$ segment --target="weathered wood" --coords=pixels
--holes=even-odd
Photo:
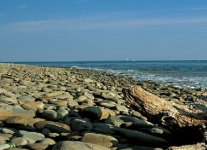
[[[183,127],[200,126],[206,123],[207,123],[206,114],[206,112],[199,109],[194,109],[190,107],[187,105],[181,105],[170,101],[166,101],[166,100],[148,92],[138,86],[133,86],[133,87],[126,89],[123,90],[126,99],[129,104],[136,109],[140,111],[143,115],[155,120],[155,119],[159,120],[162,125],[167,125],[165,126],[173,125],[179,127]]]

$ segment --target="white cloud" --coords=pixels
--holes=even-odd
[[[111,16],[107,17],[100,17],[96,16],[98,17],[88,17],[76,19],[65,19],[67,18],[61,19],[48,20],[30,21],[12,23],[5,26],[7,27],[5,28],[9,28],[14,31],[28,32],[45,31],[66,31],[77,30],[98,29],[112,29],[114,30],[119,29],[126,29],[142,27],[153,26],[174,25],[181,25],[202,24],[207,24],[207,18],[203,17],[204,18],[196,18],[198,17],[192,18],[147,18],[123,19]]]

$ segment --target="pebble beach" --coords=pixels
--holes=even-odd
[[[205,139],[205,131],[191,136],[195,136],[198,138],[192,138],[180,139],[179,135],[174,133],[174,128],[161,126],[157,121],[150,120],[148,116],[143,115],[140,111],[130,106],[126,101],[122,89],[137,85],[145,90],[167,101],[181,105],[187,105],[190,107],[198,109],[207,114],[207,93],[206,89],[199,88],[191,89],[177,87],[174,85],[167,85],[150,81],[139,81],[127,76],[121,75],[116,75],[101,71],[85,69],[50,67],[44,67],[29,65],[7,64],[0,64],[0,65],[0,149],[8,149],[25,150],[27,149],[40,150],[50,149],[55,150],[80,150],[142,150],[164,150],[199,149],[206,150]]]

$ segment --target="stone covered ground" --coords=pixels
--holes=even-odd
[[[10,145],[10,149],[23,150],[27,149],[42,150],[46,149],[59,150],[110,150],[157,150],[168,149],[173,150],[184,149],[188,150],[193,149],[205,149],[205,145],[202,141],[202,133],[194,136],[189,141],[187,136],[181,136],[182,140],[178,134],[174,134],[173,128],[164,127],[140,113],[139,110],[133,109],[126,101],[122,90],[133,85],[138,85],[147,91],[174,103],[193,106],[198,98],[206,99],[205,90],[201,89],[181,89],[172,85],[169,86],[148,81],[142,82],[126,76],[109,74],[104,72],[84,69],[41,67],[26,65],[0,64],[0,149],[7,149]]]

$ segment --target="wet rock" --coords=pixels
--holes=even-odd
[[[174,137],[173,133],[170,131],[166,129],[159,127],[153,127],[151,128],[143,128],[139,130],[139,131],[147,133],[153,135],[165,138],[166,139]]]
[[[89,78],[87,78],[83,80],[85,81],[83,82],[90,83],[95,82],[91,79]]]
[[[52,149],[53,150],[69,150],[67,149],[74,150],[82,150],[80,149],[85,150],[110,150],[110,149],[100,145],[89,143],[82,142],[76,141],[63,141],[59,142],[56,144],[55,145]]]
[[[43,144],[50,145],[54,145],[56,143],[53,139],[49,138],[46,138],[42,140],[41,143]]]
[[[123,124],[127,123],[131,123],[131,125],[138,128],[145,127],[151,127],[155,126],[151,123],[147,121],[139,119],[138,118],[129,116],[117,115],[118,116],[113,116],[107,119],[106,122],[106,123],[111,124],[117,127],[119,127]]]
[[[108,93],[104,92],[100,94],[102,95],[100,96],[104,99],[106,99],[111,100],[117,102],[115,101],[119,101],[119,97],[115,94],[111,92],[106,92]]]
[[[44,110],[42,116],[47,119],[51,120],[55,120],[57,117],[57,112],[53,110]]]
[[[51,131],[59,133],[65,132],[69,132],[70,131],[70,127],[66,124],[58,122],[48,121],[40,121],[36,123],[35,122],[35,126],[37,129],[41,129],[46,128],[50,130]]]
[[[86,107],[81,110],[80,113],[83,117],[89,118],[93,120],[99,120],[106,119],[111,116],[114,116],[115,114],[114,112],[108,109],[104,109],[94,106],[89,106],[91,107]]]
[[[144,143],[144,145],[159,146],[166,146],[170,144],[168,141],[162,138],[154,136],[141,132],[133,130],[126,129],[122,128],[114,128],[114,131],[119,133],[126,137],[126,138],[137,142],[137,144],[143,145]]]
[[[52,131],[59,133],[68,132],[70,132],[70,127],[67,125],[63,123],[55,122],[48,121],[44,124],[46,125],[44,126]]]
[[[70,127],[71,125],[72,130],[77,131],[91,131],[93,128],[93,126],[91,122],[87,119],[77,119],[79,118],[75,119],[70,122]]]
[[[30,110],[36,111],[38,109],[43,109],[44,108],[44,104],[41,102],[26,102],[20,106],[24,107],[23,108]]]
[[[116,109],[121,112],[128,113],[129,109],[128,111],[128,108],[122,105],[116,105]]]
[[[104,101],[100,103],[100,105],[108,108],[112,108],[116,107],[116,103],[112,101]]]
[[[10,141],[13,143],[17,146],[23,146],[28,144],[28,143],[27,139],[21,137],[18,137],[14,138]]]
[[[10,141],[10,138],[13,136],[10,134],[6,134],[0,133],[0,144],[6,143],[6,141]]]
[[[38,119],[28,118],[17,116],[12,116],[14,117],[10,117],[5,120],[6,123],[12,125],[10,124],[16,125],[28,126],[26,125],[31,126],[34,124],[34,123],[38,121]]]
[[[95,133],[96,132],[107,134],[113,135],[114,133],[113,129],[114,127],[112,125],[104,123],[93,123]]]
[[[7,90],[3,88],[0,88],[0,94],[8,92],[7,91]]]
[[[140,112],[132,110],[129,112],[131,115],[132,116],[143,120],[147,120],[147,118],[143,116]]]
[[[57,119],[58,119],[62,120],[69,115],[69,110],[65,109],[58,109],[57,114]]]
[[[76,101],[79,102],[83,102],[88,99],[86,96],[82,95],[78,97]]]
[[[31,144],[27,145],[28,148],[34,150],[44,150],[49,146],[47,144],[39,143],[33,143],[35,144]]]
[[[17,102],[16,98],[11,98],[3,96],[0,96],[0,101],[1,103],[10,104],[18,104],[18,100]]]
[[[118,142],[119,141],[115,138],[111,136],[107,135],[92,133],[88,133],[84,134],[84,135],[81,141],[84,142],[92,143],[104,146],[109,148],[117,146]]]
[[[61,91],[53,91],[55,92],[47,93],[46,96],[51,97],[56,97],[54,96],[62,95],[63,92]]]
[[[66,100],[57,100],[52,103],[58,107],[65,106],[69,105],[68,104],[68,101]]]
[[[68,105],[71,109],[72,108],[79,105],[78,102],[75,101],[71,99],[68,100]]]
[[[23,138],[29,141],[27,142],[31,144],[34,143],[39,140],[42,140],[46,137],[42,134],[37,132],[30,132],[22,130],[19,130],[18,135]]]
[[[16,129],[12,128],[2,127],[0,127],[0,132],[4,133],[5,134],[12,134],[12,135],[16,133]]]

